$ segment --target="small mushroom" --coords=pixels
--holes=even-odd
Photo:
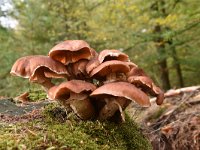
[[[93,84],[80,80],[71,80],[61,83],[60,85],[52,87],[48,92],[48,98],[52,100],[57,100],[61,102],[66,108],[70,107],[80,118],[84,120],[93,118],[95,115],[95,111],[93,106],[90,101],[89,97],[88,97],[90,93],[96,89],[96,85],[95,87]]]
[[[117,78],[117,76],[121,76],[119,75],[124,74],[130,71],[130,68],[128,64],[124,62],[116,60],[110,60],[112,61],[108,61],[104,62],[97,67],[91,71],[90,76],[91,77],[101,80],[105,80],[106,77],[106,82],[110,82],[120,80],[124,81],[125,74],[122,79],[121,78]]]
[[[163,102],[165,97],[164,96],[164,92],[158,87],[153,83],[152,90],[151,92],[150,90],[151,94],[151,95],[156,96],[156,103],[157,105],[161,105]]]
[[[91,97],[95,97],[98,100],[103,101],[101,100],[105,101],[106,104],[101,109],[99,114],[99,118],[100,120],[104,120],[109,118],[115,114],[115,112],[119,110],[119,108],[123,110],[126,108],[131,101],[134,101],[140,105],[144,107],[146,107],[150,106],[150,101],[148,96],[142,91],[136,87],[132,84],[125,82],[114,82],[106,84],[105,84],[102,86],[93,91],[90,95]],[[122,112],[121,115],[122,116],[123,116]]]
[[[144,92],[148,93],[152,96],[156,96],[157,98],[156,97],[156,102],[159,106],[160,105],[163,103],[164,97],[164,93],[160,88],[156,86],[150,78],[151,77],[145,76],[131,76],[128,78],[128,82],[133,84],[137,87],[142,89]]]
[[[128,82],[133,84],[137,87],[141,88],[145,91],[147,91],[152,88],[152,84],[153,82],[149,77],[145,76],[131,76],[128,78]]]
[[[14,98],[14,100],[19,101],[23,103],[26,103],[30,101],[29,96],[29,92],[25,92],[20,95]]]
[[[100,52],[98,56],[96,54],[96,58],[95,56],[92,60],[90,60],[86,67],[86,70],[89,75],[93,69],[94,69],[104,62],[108,61],[115,60],[126,62],[127,62],[130,67],[132,68],[133,64],[134,66],[138,66],[130,62],[128,55],[125,55],[127,54],[121,52],[118,50],[104,50]]]
[[[102,63],[106,61],[115,60],[123,61],[126,62],[130,61],[128,55],[125,55],[127,54],[120,52],[122,51],[116,50],[102,50],[99,54],[98,59],[100,63]]]
[[[47,90],[53,86],[55,85],[51,82],[51,78],[67,78],[69,75],[65,67],[62,63],[56,61],[46,56],[36,55],[34,56],[26,56],[19,59],[15,62],[12,68],[10,73],[13,75],[18,76],[25,78],[29,78],[29,81],[34,82],[40,84]]]
[[[60,43],[53,47],[49,52],[49,56],[53,59],[58,61],[64,64],[65,65],[76,62],[81,59],[90,59],[96,55],[96,54],[92,48],[90,47],[88,43],[82,40],[67,40],[65,41]]]

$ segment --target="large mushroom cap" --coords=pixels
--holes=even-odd
[[[64,82],[57,86],[52,87],[48,92],[48,98],[53,99],[51,100],[58,99],[67,99],[70,93],[70,92],[77,93],[86,92],[90,93],[96,89],[96,86],[91,83],[86,82],[81,80],[72,80]]]
[[[104,77],[111,73],[127,73],[130,69],[129,65],[126,63],[121,61],[115,60],[110,60],[112,61],[107,61],[101,64],[97,67],[91,71],[90,75],[91,77],[93,76],[98,78],[99,77]]]
[[[69,75],[64,65],[61,63],[54,60],[49,57],[45,56],[38,55],[34,56],[26,56],[19,59],[15,62],[12,68],[10,73],[13,75],[18,76],[25,78],[29,78],[29,80],[34,82],[38,82],[40,83],[39,79],[44,78],[59,78],[68,77]]]
[[[93,49],[91,49],[88,43],[82,40],[67,40],[65,41],[60,43],[55,46],[50,50],[49,55],[49,56],[55,60],[56,60],[66,65],[70,63],[73,63],[81,59],[89,59],[95,55],[95,53]]]
[[[112,82],[114,83],[109,83],[102,86],[98,88],[89,95],[93,97],[98,97],[110,95],[111,96],[122,97],[136,102],[142,106],[146,107],[150,106],[150,101],[148,96],[143,92],[141,90],[137,88],[133,85],[129,83],[125,82]]]
[[[100,52],[98,58],[98,59],[100,63],[111,60],[116,60],[123,61],[125,62],[130,61],[128,55],[125,55],[127,54],[120,52],[122,51],[116,50],[104,50]]]

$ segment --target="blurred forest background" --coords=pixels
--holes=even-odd
[[[16,59],[23,56],[40,54],[47,55],[49,50],[56,44],[61,41],[69,39],[83,39],[90,43],[91,46],[98,51],[105,49],[118,49],[129,55],[132,61],[136,63],[148,73],[162,88],[167,89],[200,84],[200,0],[0,0],[0,96],[14,96],[25,91],[33,86],[28,83],[28,81],[17,77],[11,77],[9,73],[12,66]]]

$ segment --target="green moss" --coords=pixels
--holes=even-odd
[[[32,101],[38,101],[46,99],[47,95],[45,91],[44,90],[40,88],[36,89],[35,88],[31,88],[29,91],[29,96],[28,96],[31,102]]]
[[[36,120],[26,123],[20,123],[9,125],[0,125],[0,149],[61,149],[65,149],[70,148],[74,150],[89,149],[89,150],[100,149],[110,150],[111,149],[119,149],[117,150],[130,149],[144,150],[152,149],[149,143],[145,137],[141,133],[139,129],[136,124],[127,118],[126,122],[121,124],[117,124],[109,122],[91,121],[82,121],[77,118],[73,114],[69,115],[64,114],[64,111],[58,110],[59,107],[52,104],[45,108],[44,113],[45,117],[41,120]],[[57,118],[65,116],[65,118],[61,120]],[[58,113],[63,115],[54,115]]]

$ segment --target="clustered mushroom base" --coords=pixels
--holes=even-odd
[[[89,44],[82,40],[68,40],[58,44],[51,49],[48,56],[34,55],[36,56],[28,56],[20,58],[16,61],[11,70],[11,74],[25,78],[29,78],[29,81],[40,84],[44,87],[47,92],[49,99],[58,101],[66,107],[71,110],[79,117],[84,120],[92,119],[122,121],[125,121],[124,111],[131,102],[137,103],[143,107],[149,107],[150,103],[149,96],[153,96],[157,97],[156,102],[158,105],[162,104],[164,98],[164,94],[160,88],[156,86],[150,77],[140,68],[135,64],[130,61],[128,55],[118,50],[102,50],[99,54],[89,46]],[[65,78],[67,80],[57,85],[51,82],[51,78]]]

